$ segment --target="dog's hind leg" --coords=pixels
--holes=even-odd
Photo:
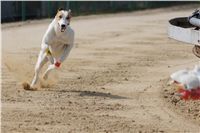
[[[42,77],[44,77],[42,78],[46,80],[48,77],[49,72],[55,68],[54,59],[51,54],[52,53],[47,53],[47,57],[51,64],[49,65],[47,69],[44,73]]]
[[[52,65],[49,65],[47,69],[44,73],[43,75],[43,79],[46,79],[44,80],[48,79],[48,76],[51,71],[56,68],[55,64],[50,64]]]
[[[47,57],[47,53],[45,53],[45,52],[41,50],[39,54],[39,55],[35,68],[35,72],[34,77],[31,84],[31,87],[35,87],[34,86],[37,82],[39,77],[39,73],[42,67],[46,62],[47,64],[48,58]]]
[[[49,61],[53,64],[49,65],[49,66],[45,72],[43,76],[43,79],[47,80],[45,79],[47,79],[50,72],[54,69],[58,69],[60,66],[61,62],[63,62],[69,54],[71,49],[73,45],[65,45],[64,50],[61,54],[60,56],[60,60],[58,63],[57,61],[53,59],[53,57],[49,55],[48,57]]]

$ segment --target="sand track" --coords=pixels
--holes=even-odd
[[[167,106],[166,102],[163,98],[162,92],[170,73],[179,69],[192,66],[200,60],[191,53],[192,46],[182,44],[173,40],[168,39],[166,34],[167,20],[176,16],[188,16],[196,6],[181,7],[182,10],[174,11],[177,8],[169,8],[128,13],[93,16],[81,17],[75,18],[71,23],[76,32],[76,46],[72,51],[67,61],[62,64],[61,70],[54,72],[50,80],[55,82],[54,84],[34,92],[23,90],[19,84],[25,80],[30,82],[33,74],[34,63],[36,62],[42,36],[50,20],[38,21],[34,25],[34,21],[20,26],[16,24],[10,28],[6,25],[3,25],[2,35],[3,41],[3,63],[2,74],[3,78],[2,89],[2,132],[12,133],[17,132],[53,132],[123,132],[193,132],[195,133],[200,132],[200,123],[186,117],[180,113],[176,113],[174,106]]]

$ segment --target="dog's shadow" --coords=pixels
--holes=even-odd
[[[128,99],[126,97],[118,96],[119,95],[114,95],[110,93],[106,93],[93,91],[79,91],[80,94],[78,95],[83,96],[92,96],[103,97],[107,98],[106,97],[108,98],[115,99]]]
[[[53,90],[55,91],[65,93],[69,92],[70,94],[70,92],[74,93],[78,93],[79,96],[83,97],[87,96],[92,97],[101,97],[105,98],[118,99],[129,99],[126,97],[121,96],[117,95],[114,95],[110,93],[99,92],[95,91],[88,91],[74,90]]]

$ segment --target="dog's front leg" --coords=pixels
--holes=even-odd
[[[60,63],[64,61],[66,59],[70,52],[73,46],[72,44],[70,45],[65,45],[64,51],[63,52],[60,57],[60,61],[59,59]]]
[[[38,58],[35,68],[35,72],[34,77],[31,84],[32,89],[36,83],[37,83],[39,75],[39,73],[43,65],[48,61],[46,52],[45,52],[47,48],[48,50],[48,45],[44,44],[46,45],[43,45],[38,57]]]
[[[71,49],[73,46],[74,45],[66,45],[62,54],[61,55],[59,60],[57,62],[55,58],[54,60],[54,64],[49,65],[47,69],[44,73],[43,78],[44,79],[46,80],[47,79],[49,74],[52,70],[57,68],[57,70],[60,66],[60,65],[66,58],[69,54]]]

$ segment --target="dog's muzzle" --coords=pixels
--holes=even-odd
[[[66,28],[66,25],[62,24],[61,27],[61,32],[64,32]]]

